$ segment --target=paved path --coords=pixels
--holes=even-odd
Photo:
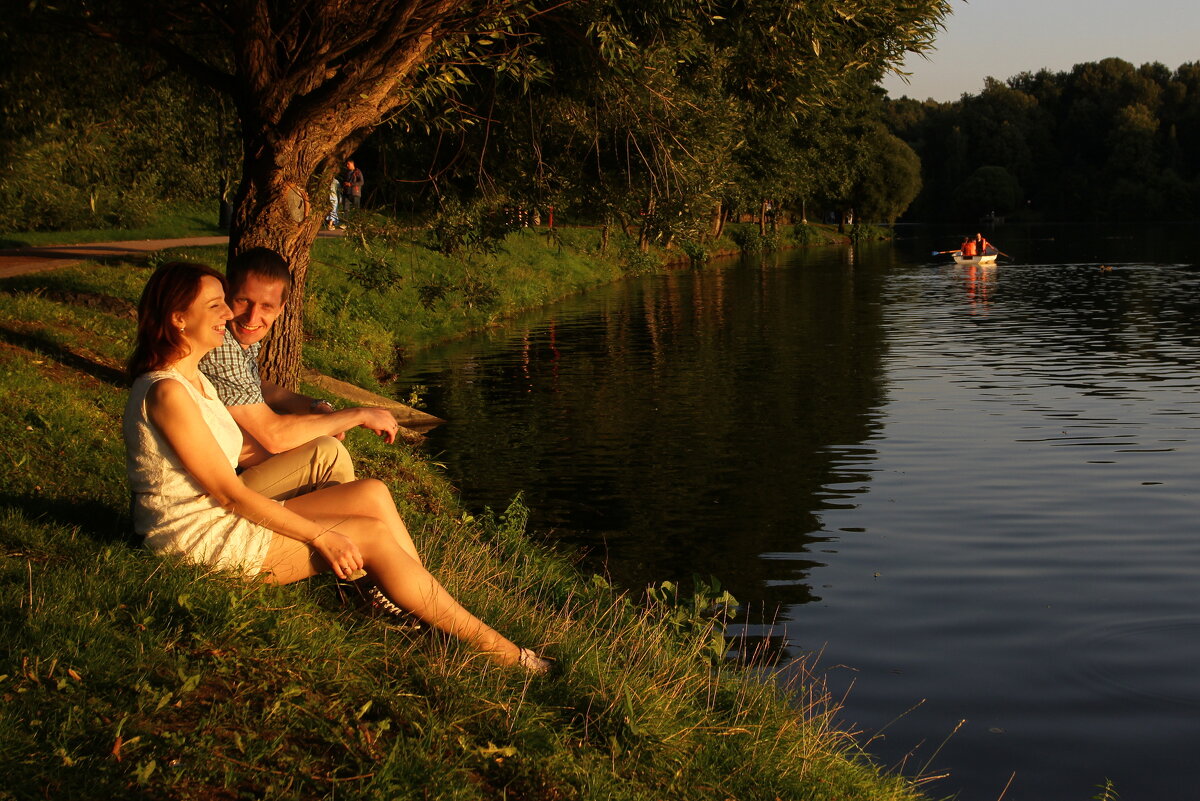
[[[0,278],[62,267],[86,260],[109,259],[144,255],[157,251],[174,247],[219,245],[228,243],[228,236],[209,236],[188,238],[87,243],[76,245],[57,245],[0,250]]]

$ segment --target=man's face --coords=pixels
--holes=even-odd
[[[266,280],[254,274],[247,275],[241,286],[229,294],[229,305],[234,315],[228,326],[235,338],[244,348],[262,340],[269,332],[272,325],[283,309],[283,296],[284,284],[280,281]]]

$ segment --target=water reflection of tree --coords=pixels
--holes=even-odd
[[[875,424],[871,411],[880,405],[883,344],[879,275],[871,268],[828,253],[791,257],[728,270],[682,271],[582,301],[599,307],[582,322],[564,308],[551,326],[539,321],[513,339],[513,349],[457,360],[447,379],[442,412],[459,432],[436,441],[466,495],[500,507],[519,490],[525,493],[535,529],[552,529],[554,538],[588,549],[587,568],[609,571],[617,582],[633,587],[656,580],[715,575],[741,598],[774,605],[812,600],[807,575],[822,562],[812,550],[843,534],[822,531],[821,510],[852,504],[869,477],[860,458],[846,458],[846,448],[860,453]]]

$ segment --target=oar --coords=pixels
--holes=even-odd
[[[942,255],[947,254],[960,253],[962,249],[954,249],[956,250],[939,251],[935,251],[930,255]]]
[[[1014,258],[1008,254],[1001,251],[997,249],[996,251],[998,255],[1007,257],[1011,259],[1012,258]]]

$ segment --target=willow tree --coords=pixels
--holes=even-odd
[[[540,20],[541,25],[560,24],[559,33],[545,36],[537,47],[550,47],[564,41],[580,43],[573,51],[546,54],[556,76],[551,88],[566,110],[565,123],[577,127],[576,140],[590,142],[587,181],[608,192],[610,206],[641,217],[643,244],[650,233],[664,243],[689,215],[702,213],[718,230],[723,196],[756,192],[762,206],[767,198],[796,193],[797,163],[783,130],[807,124],[820,108],[841,109],[888,70],[895,70],[906,53],[928,51],[951,4],[945,0],[882,0],[878,2],[804,3],[793,0],[706,0],[586,0]],[[826,159],[849,158],[827,153]]]
[[[303,296],[311,246],[324,220],[328,181],[334,170],[384,118],[459,81],[462,62],[513,62],[514,47],[496,45],[531,11],[527,3],[498,0],[209,0],[66,0],[46,5],[33,0],[33,12],[50,23],[80,27],[97,36],[147,51],[232,99],[238,113],[242,146],[241,180],[235,196],[230,231],[230,256],[261,245],[281,253],[291,265],[296,292],[263,354],[264,374],[285,385],[296,386],[301,358]]]

